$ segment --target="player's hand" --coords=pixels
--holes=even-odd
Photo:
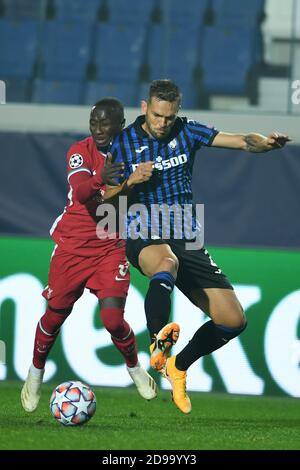
[[[113,186],[118,185],[119,183],[118,179],[123,177],[124,173],[124,167],[125,167],[124,163],[112,163],[112,155],[108,152],[105,164],[101,172],[101,177],[104,183]]]
[[[277,132],[273,132],[272,134],[268,136],[265,143],[267,147],[267,150],[271,150],[283,148],[287,142],[290,142],[291,140],[287,135],[278,133]]]
[[[128,187],[148,181],[151,177],[153,172],[153,163],[154,162],[150,161],[148,162],[140,163],[134,172],[130,175],[128,179],[127,184]]]

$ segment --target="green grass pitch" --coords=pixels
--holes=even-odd
[[[119,389],[93,387],[97,398],[97,412],[88,424],[80,427],[65,427],[54,420],[49,411],[49,400],[53,387],[48,385],[43,385],[43,394],[38,410],[32,414],[27,414],[22,408],[20,402],[21,382],[0,382],[0,449],[64,449],[75,450],[79,449],[114,450],[198,450],[206,449],[219,450],[241,449],[278,450],[300,449],[300,423],[299,400],[290,398],[275,398],[222,395],[203,393],[190,393],[193,409],[191,415],[183,415],[173,404],[168,391],[160,391],[158,398],[149,402],[143,400],[133,388]]]

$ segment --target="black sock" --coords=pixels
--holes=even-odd
[[[228,343],[229,340],[237,336],[246,328],[246,324],[239,328],[226,328],[221,325],[217,325],[211,320],[202,325],[196,332],[185,348],[177,355],[175,364],[178,369],[184,371],[188,369],[188,367],[201,357],[209,354]]]
[[[147,327],[149,331],[151,341],[152,343],[156,335],[168,322],[171,309],[171,302],[170,295],[174,287],[175,279],[171,273],[162,271],[163,272],[156,273],[151,279],[146,297],[145,298],[145,311],[147,322]]]

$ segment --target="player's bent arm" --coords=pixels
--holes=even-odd
[[[76,200],[82,204],[84,204],[96,194],[97,194],[100,189],[104,184],[100,176],[92,176],[87,172],[81,171],[71,175],[68,179],[73,192],[72,199]]]
[[[73,192],[72,196],[73,200],[77,200],[79,203],[84,204],[94,197],[99,195],[99,191],[103,189],[104,185],[114,178],[119,176],[121,169],[121,165],[110,164],[101,169],[100,168],[92,175],[90,170],[86,169],[80,169],[72,174],[69,175],[68,179]]]
[[[143,183],[147,181],[151,178],[153,170],[153,162],[149,161],[151,162],[146,162],[140,163],[133,173],[131,173],[129,177],[121,184],[117,186],[106,186],[106,190],[102,200],[113,203],[117,201],[118,197],[122,195],[129,195],[130,191],[135,185]]]
[[[106,188],[102,198],[103,202],[108,202],[113,204],[117,202],[120,195],[121,196],[122,195],[127,196],[130,192],[130,190],[132,186],[128,186],[128,180],[126,180],[121,184],[116,186],[112,186],[106,185]]]
[[[216,147],[225,148],[237,149],[255,153],[267,152],[271,150],[282,148],[290,139],[287,135],[278,133],[274,133],[267,137],[263,135],[257,133],[241,134],[234,134],[222,132],[219,132],[216,136],[213,141],[212,146]]]

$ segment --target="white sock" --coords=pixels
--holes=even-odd
[[[40,369],[36,368],[32,363],[30,367],[30,371],[33,375],[37,376],[41,376],[43,374],[44,370],[45,369]]]
[[[135,367],[128,367],[127,365],[127,370],[131,372],[134,372],[140,368],[141,366],[139,362],[140,361],[138,361]]]

